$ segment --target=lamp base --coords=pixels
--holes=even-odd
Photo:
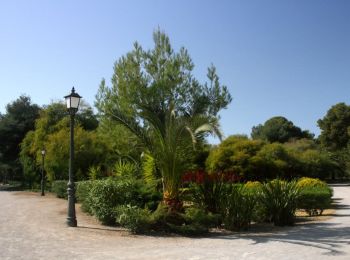
[[[66,222],[69,227],[77,227],[77,220],[73,218],[67,218],[67,221]]]

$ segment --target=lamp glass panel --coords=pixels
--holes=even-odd
[[[80,98],[76,97],[71,97],[71,107],[77,109],[79,105]]]
[[[71,108],[71,98],[69,97],[66,98],[67,107],[68,109]]]

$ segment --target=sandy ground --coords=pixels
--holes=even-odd
[[[270,227],[256,228],[252,231],[240,233],[232,233],[200,238],[189,238],[174,236],[166,237],[158,236],[134,236],[121,229],[102,226],[93,218],[82,213],[77,206],[78,228],[67,227],[65,223],[67,202],[50,195],[43,197],[36,193],[20,192],[0,192],[0,259],[161,259],[314,259],[350,259],[350,186],[335,186],[334,191],[334,196],[339,204],[335,213],[325,221],[303,224],[299,224],[295,227],[275,228]]]

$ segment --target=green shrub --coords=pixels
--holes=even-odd
[[[247,192],[256,199],[256,203],[254,209],[252,219],[253,222],[261,223],[270,221],[268,215],[266,211],[266,209],[259,198],[261,194],[262,188],[262,183],[258,181],[248,181],[248,182],[244,184],[245,192]]]
[[[133,233],[145,233],[150,231],[151,227],[151,212],[147,209],[143,209],[136,206],[127,205],[123,205],[115,208],[116,220],[117,223],[124,227],[128,229]]]
[[[90,206],[91,202],[90,201],[91,195],[90,197],[90,192],[93,186],[93,181],[79,181],[81,182],[77,182],[76,189],[76,196],[77,202],[81,203],[81,207],[83,211],[88,213],[92,214],[92,212]]]
[[[124,176],[125,177],[136,177],[138,173],[138,167],[135,163],[126,161],[125,161],[120,160],[116,162],[114,166],[113,172],[115,176],[120,177]]]
[[[57,180],[52,182],[51,191],[56,194],[56,195],[58,198],[62,198],[67,199],[68,196],[67,191],[67,185],[68,181],[66,180]]]
[[[160,204],[156,211],[151,215],[152,223],[152,227],[154,230],[170,232],[187,236],[195,236],[203,234],[209,232],[209,226],[213,226],[217,221],[217,215],[207,214],[204,210],[196,208],[187,208],[184,213],[174,212],[170,211],[164,204]]]
[[[93,166],[89,167],[88,171],[88,175],[90,180],[95,180],[100,179],[104,177],[103,174],[102,169],[101,171],[101,166]]]
[[[244,188],[248,191],[256,191],[261,190],[262,184],[261,182],[257,181],[249,181],[244,184]]]
[[[261,189],[262,189],[259,198],[262,204],[271,218],[275,225],[279,226],[290,225],[294,224],[295,218],[295,212],[297,208],[297,205],[300,192],[297,186],[295,181],[288,182],[280,180],[274,180],[264,184]]]
[[[202,209],[191,207],[185,209],[184,219],[187,224],[196,224],[200,225],[204,227],[217,227],[220,222],[220,215],[211,213],[211,212],[208,213]]]
[[[201,225],[197,223],[193,223],[191,224],[186,224],[180,225],[168,224],[171,233],[172,232],[185,236],[197,236],[202,235],[208,232],[208,227]]]
[[[317,215],[322,215],[322,214],[324,210],[325,209],[330,207],[331,203],[332,192],[330,188],[326,187],[319,187],[315,186],[317,187],[310,187],[301,189],[300,196],[298,200],[298,208],[305,210],[310,216]]]
[[[88,205],[85,206],[90,209],[92,214],[96,216],[103,224],[115,224],[116,221],[115,216],[115,207],[121,205],[129,204],[133,205],[137,204],[134,197],[136,186],[134,180],[120,179],[113,179],[109,178],[104,180],[97,180],[93,182],[91,189],[89,193]]]
[[[135,180],[135,185],[134,198],[138,206],[142,208],[146,208],[154,212],[157,208],[162,199],[162,193],[154,189],[151,185],[147,184],[142,180]]]
[[[297,183],[297,185],[300,189],[300,197],[298,201],[298,208],[305,210],[310,216],[315,215],[321,215],[324,209],[329,208],[331,203],[331,198],[333,194],[333,190],[329,187],[327,183],[318,179],[314,178],[302,177]]]
[[[297,182],[297,186],[302,189],[305,188],[312,188],[314,187],[327,188],[329,187],[326,182],[320,180],[316,178],[302,177]]]
[[[252,220],[257,199],[253,194],[245,189],[243,185],[232,185],[227,188],[224,194],[221,195],[226,197],[221,206],[221,211],[225,228],[232,230],[244,230],[248,229]]]

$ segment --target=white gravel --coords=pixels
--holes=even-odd
[[[121,229],[101,226],[91,217],[84,214],[77,209],[78,228],[68,228],[65,223],[67,202],[49,195],[42,198],[39,194],[24,192],[0,192],[0,259],[126,259],[267,259],[314,259],[350,259],[350,186],[334,186],[335,196],[341,206],[336,212],[335,216],[328,221],[276,229],[245,232],[200,238],[141,236],[130,235]]]

